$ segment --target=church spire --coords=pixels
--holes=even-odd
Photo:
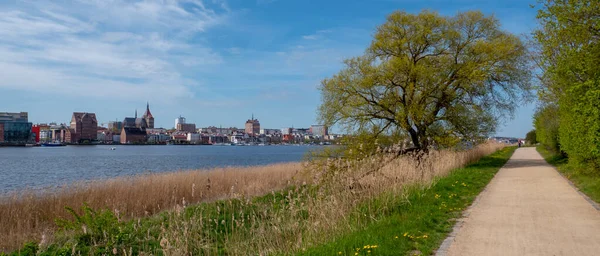
[[[149,112],[149,103],[147,100],[147,107],[146,111]]]
[[[137,108],[135,111],[135,117],[137,120]]]

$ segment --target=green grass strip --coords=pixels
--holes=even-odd
[[[454,170],[450,175],[436,180],[429,186],[414,186],[406,190],[406,199],[401,202],[386,216],[362,230],[343,235],[325,244],[304,251],[299,254],[302,255],[430,255],[438,248],[452,229],[456,221],[461,215],[463,210],[470,205],[477,196],[512,155],[516,147],[509,147],[483,158],[479,161],[464,168]]]

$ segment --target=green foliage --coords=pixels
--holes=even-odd
[[[388,209],[375,216],[378,220],[373,222],[363,229],[348,229],[353,231],[343,234],[324,244],[303,251],[298,255],[340,255],[369,255],[414,255],[417,251],[422,255],[431,255],[440,245],[452,228],[456,220],[461,217],[461,212],[472,203],[475,198],[485,187],[498,171],[507,161],[514,151],[516,147],[509,147],[483,158],[475,164],[456,170],[446,177],[441,178],[428,187],[420,186],[413,186],[407,189],[404,197],[399,197],[396,201],[396,206]],[[373,198],[371,204],[373,209],[382,209],[376,205],[380,198]]]
[[[502,30],[497,20],[475,11],[460,13],[453,17],[442,16],[434,12],[424,11],[418,14],[395,12],[388,16],[386,22],[377,28],[372,43],[364,55],[346,60],[345,68],[331,78],[323,80],[320,89],[322,93],[322,104],[320,108],[320,119],[328,125],[339,124],[351,134],[372,134],[374,138],[382,134],[409,138],[415,148],[427,149],[430,145],[449,146],[463,139],[477,138],[489,134],[495,130],[498,118],[513,111],[520,97],[528,95],[530,75],[527,65],[526,50],[519,38]]]
[[[589,0],[557,1],[547,0],[541,2],[543,6],[538,13],[538,18],[541,24],[540,28],[534,34],[540,45],[541,57],[539,62],[544,71],[542,78],[541,99],[545,104],[553,104],[558,106],[558,114],[553,117],[558,119],[558,129],[560,149],[568,155],[571,161],[588,165],[596,169],[600,169],[600,66],[597,62],[600,58],[600,2]]]
[[[536,140],[549,149],[555,152],[560,152],[559,133],[559,127],[558,106],[554,105],[546,105],[546,106],[538,108],[534,116],[534,125],[536,133]]]
[[[528,144],[533,145],[537,144],[537,140],[536,129],[532,130],[526,134],[526,138],[525,139]]]

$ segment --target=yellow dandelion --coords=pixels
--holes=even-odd
[[[428,235],[424,234],[426,235],[423,235],[423,238],[428,238]]]
[[[340,255],[343,253],[341,251],[337,253]]]
[[[355,252],[355,255],[358,255],[358,252]]]
[[[368,249],[367,253],[371,253],[370,249],[369,251]]]
[[[372,245],[371,248],[377,248],[379,246],[375,245]]]
[[[409,233],[404,233],[403,235],[405,238],[408,234]]]
[[[398,239],[398,236],[395,236],[395,239]]]

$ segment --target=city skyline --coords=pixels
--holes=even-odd
[[[394,9],[415,13],[426,8],[447,15],[470,9],[479,9],[488,14],[494,13],[506,30],[516,34],[528,33],[535,25],[535,10],[528,7],[536,1],[495,1],[485,2],[466,0],[450,3],[439,1],[399,1],[390,0],[370,1],[368,5],[358,1],[329,1],[322,3],[308,3],[304,1],[188,1],[112,1],[109,5],[99,1],[81,1],[67,6],[50,1],[25,2],[9,1],[0,4],[0,67],[4,72],[0,84],[0,100],[5,111],[28,111],[32,123],[67,122],[72,112],[95,112],[101,123],[122,119],[142,110],[148,100],[158,127],[172,128],[174,118],[181,115],[199,127],[209,126],[242,127],[253,112],[259,118],[262,127],[274,128],[307,126],[318,124],[316,110],[320,103],[319,82],[339,71],[343,59],[360,55],[369,44],[374,30]],[[531,119],[534,103],[518,108],[515,119],[498,128],[496,135],[521,137],[532,128]]]

